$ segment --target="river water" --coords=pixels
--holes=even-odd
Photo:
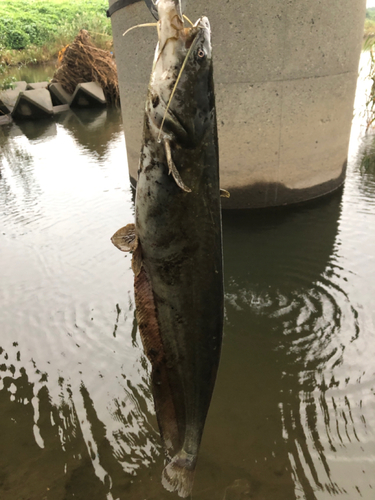
[[[0,500],[165,500],[176,497],[163,490],[160,481],[163,459],[149,385],[150,367],[143,353],[134,313],[133,278],[129,257],[117,251],[110,242],[111,234],[134,218],[134,205],[127,172],[125,147],[119,111],[111,110],[99,112],[69,112],[55,121],[27,122],[0,127],[0,435]],[[375,170],[361,168],[361,151],[372,144],[375,136],[365,135],[360,111],[364,98],[364,82],[359,82],[345,187],[327,197],[301,206],[271,211],[225,212],[223,216],[225,270],[225,327],[221,365],[203,439],[192,498],[196,500],[305,500],[354,499],[374,500],[375,496],[375,203]]]

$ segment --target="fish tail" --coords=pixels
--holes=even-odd
[[[176,454],[168,465],[164,469],[162,475],[162,484],[166,490],[173,492],[177,491],[178,495],[183,498],[188,497],[191,493],[193,486],[197,456],[186,453],[183,449],[180,452]]]

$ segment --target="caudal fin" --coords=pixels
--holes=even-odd
[[[162,475],[162,484],[166,490],[173,492],[177,492],[180,497],[184,498],[188,497],[191,493],[193,486],[196,461],[196,456],[188,454],[183,450],[174,456],[172,460],[164,469]]]

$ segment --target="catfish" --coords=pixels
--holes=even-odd
[[[137,320],[145,353],[152,366],[151,383],[156,414],[167,462],[162,474],[162,484],[169,491],[176,491],[183,499],[191,494],[198,454],[219,364],[222,340],[224,299],[221,208],[220,195],[229,196],[219,185],[219,159],[213,72],[210,23],[206,17],[201,17],[195,24],[185,28],[182,13],[176,7],[178,2],[171,0],[159,0],[156,4],[158,11],[158,39],[145,107],[143,140],[139,163],[135,205],[135,223],[129,224],[115,233],[111,240],[120,250],[133,252],[132,259]]]

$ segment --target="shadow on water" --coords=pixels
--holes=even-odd
[[[362,412],[353,414],[350,391],[343,395],[344,381],[335,379],[335,369],[342,366],[344,351],[359,336],[358,315],[341,286],[340,269],[336,263],[337,241],[342,195],[342,190],[323,199],[303,206],[269,212],[223,212],[226,313],[225,334],[222,359],[217,387],[211,410],[209,427],[204,438],[212,458],[220,456],[221,465],[217,467],[217,479],[222,468],[232,469],[232,487],[237,493],[228,493],[228,498],[245,498],[283,500],[298,498],[310,500],[348,493],[340,483],[341,475],[333,475],[331,469],[335,462],[349,458],[340,454],[340,449],[359,441],[356,426],[365,431]],[[220,436],[215,446],[211,448],[216,436]],[[356,400],[357,408],[363,403]],[[364,452],[361,460],[367,461]]]
[[[313,489],[321,486],[306,444],[305,430],[300,421],[300,393],[311,394],[316,388],[315,373],[330,359],[341,355],[331,343],[333,333],[338,327],[339,318],[330,298],[318,283],[329,265],[333,253],[340,212],[342,192],[337,192],[325,199],[302,206],[266,212],[237,212],[227,211],[223,213],[226,314],[225,334],[219,378],[210,414],[210,424],[204,442],[215,442],[215,436],[220,436],[210,456],[220,456],[221,464],[216,471],[219,479],[221,469],[229,466],[233,469],[227,498],[264,498],[276,500],[295,498],[295,479],[301,484],[306,500],[315,498]],[[308,410],[309,430],[314,438],[317,449],[321,448],[314,423],[315,401]],[[325,300],[333,306],[330,317],[325,316]],[[300,451],[305,459],[304,465],[300,460]],[[292,471],[290,457],[296,465]],[[236,497],[230,489],[238,490]],[[312,485],[306,475],[313,478]],[[324,463],[324,453],[320,457]]]
[[[69,499],[76,498],[83,500],[88,498],[99,499],[105,498],[106,488],[95,474],[89,454],[80,427],[77,415],[69,401],[61,403],[59,408],[51,404],[47,387],[43,385],[34,396],[35,385],[29,382],[25,369],[21,367],[19,376],[9,376],[2,374],[3,389],[0,393],[0,403],[2,419],[2,438],[0,444],[1,462],[0,490],[2,499]],[[17,458],[13,455],[12,450],[17,450]],[[9,402],[9,393],[11,393],[11,402]],[[8,367],[12,372],[12,364]],[[34,412],[37,404],[38,411]]]

